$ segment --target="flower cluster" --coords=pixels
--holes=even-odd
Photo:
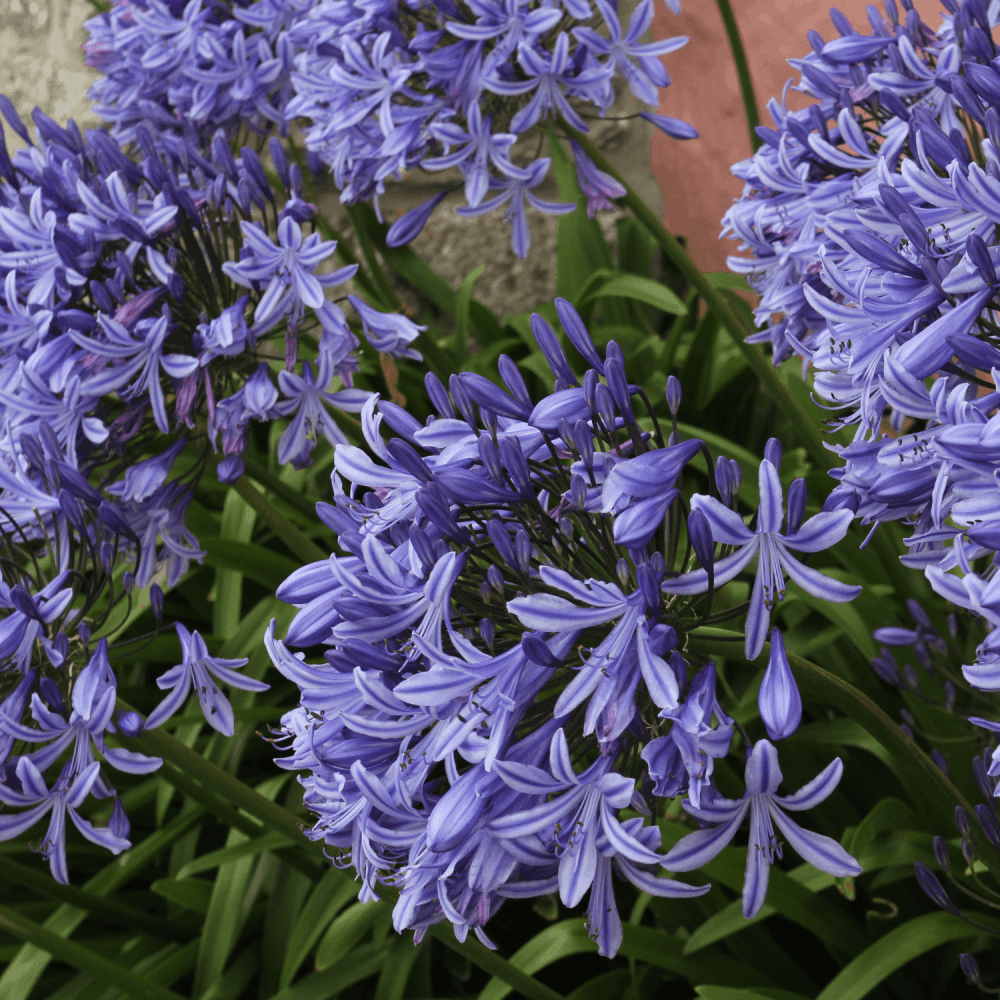
[[[564,0],[557,4],[532,0],[482,0],[460,5],[444,0],[362,3],[339,0],[259,0],[250,4],[119,0],[111,11],[90,20],[89,62],[104,74],[92,91],[97,112],[113,125],[115,137],[133,142],[141,123],[190,136],[217,128],[287,129],[292,120],[303,119],[309,152],[328,165],[345,204],[379,198],[388,179],[400,179],[416,166],[433,172],[456,167],[463,174],[466,202],[459,214],[476,217],[506,205],[514,249],[523,257],[531,243],[525,205],[554,215],[573,211],[574,204],[548,202],[533,192],[548,175],[550,161],[514,148],[519,138],[547,118],[558,115],[579,132],[589,129],[579,110],[588,106],[603,114],[614,101],[613,78],[622,77],[638,100],[656,106],[659,90],[671,82],[659,58],[686,43],[682,36],[652,43],[641,41],[653,20],[654,0],[642,0],[625,28],[614,4],[601,0]],[[625,192],[575,147],[576,165],[592,211]],[[390,246],[413,239],[442,199],[443,193],[401,218],[390,231]],[[674,138],[693,138],[697,131],[677,119],[644,111],[642,115]]]
[[[749,812],[752,838],[743,912],[753,916],[764,902],[770,860],[780,851],[771,820],[806,861],[839,876],[861,871],[832,839],[802,830],[782,810],[807,809],[830,794],[841,775],[839,759],[795,796],[776,795],[781,779],[774,744],[797,726],[802,705],[777,629],[759,702],[769,739],[747,745],[747,793],[741,801],[721,798],[712,782],[716,761],[727,756],[735,727],[717,699],[715,665],[686,651],[688,633],[700,625],[747,614],[747,655],[760,654],[774,602],[783,598],[785,575],[826,600],[850,600],[857,592],[802,564],[794,553],[819,551],[841,539],[853,514],[845,509],[804,519],[804,482],[792,483],[784,532],[780,447],[773,439],[759,470],[761,504],[753,531],[736,511],[741,469],[727,458],[714,463],[703,441],[665,435],[645,394],[627,381],[621,349],[611,340],[602,360],[572,305],[557,298],[559,322],[588,369],[578,380],[553,329],[536,314],[531,328],[555,378],[554,391],[535,403],[516,365],[502,354],[498,370],[505,389],[472,372],[452,375],[448,388],[431,373],[425,386],[436,413],[423,425],[391,402],[369,400],[361,414],[368,451],[345,443],[335,449],[334,501],[316,508],[345,553],[301,568],[280,585],[277,596],[299,608],[282,642],[271,627],[265,641],[275,667],[302,690],[301,705],[285,715],[275,742],[288,752],[279,765],[300,772],[306,806],[318,817],[310,833],[358,871],[362,900],[376,898],[379,883],[399,888],[394,926],[423,934],[429,925],[448,919],[461,939],[472,929],[487,944],[484,926],[505,898],[557,893],[571,907],[589,893],[588,922],[601,954],[615,954],[622,938],[611,873],[656,896],[688,897],[708,890],[655,873],[696,869],[728,843]],[[648,823],[657,799],[678,797],[704,826],[661,854],[659,827]],[[738,577],[753,584],[750,602],[712,614],[716,591]],[[696,455],[705,461],[707,493],[691,493]],[[667,402],[676,411],[681,386],[671,377]],[[310,648],[324,653],[320,661],[305,659]],[[383,423],[397,434],[384,440]]]
[[[117,684],[108,639],[122,623],[120,604],[144,587],[159,626],[163,604],[162,585],[173,586],[202,553],[185,519],[195,486],[212,463],[225,483],[240,477],[250,422],[286,419],[278,460],[306,466],[318,439],[346,441],[327,408],[359,411],[369,394],[351,386],[359,340],[340,307],[326,298],[324,289],[347,282],[354,268],[321,270],[336,246],[308,229],[315,209],[302,198],[299,168],[287,167],[276,141],[272,153],[283,192],[276,194],[256,152],[245,146],[236,158],[219,135],[208,154],[182,139],[136,132],[144,156],[135,163],[107,133],[60,126],[36,109],[34,141],[7,98],[0,98],[0,111],[28,146],[11,158],[0,141],[0,541],[4,576],[0,586],[0,760],[6,768],[0,801],[29,809],[2,817],[0,840],[17,835],[51,810],[51,827],[43,846],[56,877],[65,881],[65,810],[83,834],[117,851],[125,841],[128,821],[118,809],[111,833],[97,832],[76,813],[86,796],[114,794],[93,755],[97,749],[111,767],[144,774],[159,762],[105,746],[105,733],[135,734],[135,719],[114,723]],[[211,658],[202,638],[177,625],[184,661],[158,679],[169,693],[148,723],[158,725],[179,708],[194,684],[211,726],[232,734],[232,712],[216,681],[258,691],[264,684],[234,672],[246,662]],[[378,350],[411,357],[418,328],[402,317],[384,317],[351,295],[359,320]],[[43,772],[59,764],[61,768],[48,789]],[[9,757],[14,746],[42,745]]]
[[[1000,250],[1000,75],[991,29],[997,22],[997,8],[976,0],[959,5],[949,0],[941,28],[932,33],[907,2],[902,21],[892,0],[886,0],[886,20],[871,13],[872,35],[859,35],[837,14],[840,37],[828,42],[811,35],[814,52],[795,63],[802,72],[800,87],[818,100],[805,110],[790,112],[771,102],[776,129],[761,129],[764,147],[733,170],[747,182],[743,198],[727,213],[725,225],[753,254],[729,260],[761,293],[757,317],[766,329],[754,338],[772,342],[775,363],[796,353],[815,369],[815,391],[837,416],[835,424],[854,428],[854,441],[838,450],[843,462],[826,509],[848,509],[874,528],[883,521],[901,521],[910,527],[904,564],[922,570],[938,595],[984,619],[992,630],[963,671],[966,682],[982,691],[1000,690],[1000,607],[996,602],[996,553],[1000,551],[1000,506],[997,502],[998,455],[993,436],[1000,425],[996,379],[1000,358],[997,320]]]

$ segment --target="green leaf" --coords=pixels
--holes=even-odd
[[[320,972],[338,963],[372,927],[378,920],[391,918],[391,908],[384,902],[374,902],[364,903],[358,902],[335,918],[320,943],[316,955],[316,967]]]
[[[793,736],[794,741],[820,746],[830,746],[835,747],[852,746],[864,750],[881,761],[885,766],[895,773],[897,763],[892,754],[855,720],[847,717],[832,719],[825,719],[802,725]]]
[[[945,912],[932,912],[913,919],[887,933],[841,970],[815,1000],[860,1000],[893,973],[914,959],[948,942],[977,936],[981,932],[959,918]]]
[[[566,1000],[607,1000],[612,997],[621,997],[625,995],[631,986],[632,975],[629,969],[616,969],[597,976],[588,982],[579,987],[567,996]]]
[[[217,569],[215,577],[215,600],[213,608],[213,635],[226,640],[236,634],[240,623],[244,570],[238,566],[233,568]],[[232,488],[226,493],[221,524],[221,541],[252,548],[247,543],[251,541],[257,512]]]
[[[188,878],[184,879],[166,878],[154,882],[150,887],[153,892],[194,912],[205,915],[208,911],[214,883],[204,879]]]
[[[451,352],[462,367],[469,355],[468,346],[468,339],[471,328],[470,306],[473,286],[485,270],[485,265],[480,265],[466,275],[456,296],[455,305],[455,331],[452,339]]]
[[[285,847],[289,846],[293,843],[281,833],[269,832],[258,838],[246,841],[202,855],[183,866],[177,873],[177,879],[181,880],[200,872],[209,870],[245,857],[253,857]]]
[[[538,933],[511,956],[509,964],[525,973],[532,975],[563,958],[582,953],[595,953],[598,947],[590,937],[581,919],[573,918],[553,924]],[[479,1000],[502,1000],[512,992],[512,985],[494,977],[480,993]]]
[[[293,985],[286,987],[273,996],[270,1000],[328,1000],[357,983],[379,973],[384,965],[390,946],[388,942],[379,943],[355,949],[345,961],[324,971],[310,974]]]
[[[156,856],[184,834],[202,816],[202,811],[196,808],[174,820],[121,855],[90,879],[82,888],[98,896],[110,895],[121,885],[133,878]],[[53,953],[33,943],[24,945],[0,977],[0,996],[5,1000],[26,1000],[49,963]],[[63,904],[42,925],[43,931],[67,939],[86,917],[88,911],[69,904]]]
[[[291,982],[302,963],[313,949],[328,925],[350,900],[357,897],[357,886],[345,871],[331,866],[314,888],[302,910],[290,936],[289,945],[285,955],[280,981],[282,988]]]
[[[808,1000],[800,994],[783,989],[773,988],[757,987],[752,990],[719,986],[708,985],[695,987],[697,996],[706,1000]]]
[[[206,552],[204,563],[218,570],[238,571],[247,578],[273,591],[284,579],[300,566],[298,562],[262,546],[214,536],[199,536],[199,544]]]
[[[330,555],[313,542],[304,532],[285,517],[264,495],[248,477],[243,477],[234,484],[234,489],[274,530],[283,543],[305,564],[327,559]]]
[[[753,294],[758,294],[747,284],[745,276],[727,271],[721,272],[705,272],[704,277],[713,288],[749,292]]]
[[[30,920],[12,908],[0,904],[0,930],[30,943],[48,955],[94,977],[103,983],[120,987],[139,1000],[183,1000],[180,995],[149,978],[139,974]],[[6,1000],[9,994],[3,994]]]
[[[404,933],[391,940],[390,952],[377,981],[374,1000],[402,1000],[408,983],[413,966],[420,955],[420,948],[430,946],[430,940],[419,947],[415,946],[412,933]]]
[[[651,279],[637,275],[618,272],[608,277],[590,290],[579,300],[581,304],[600,298],[617,297],[638,301],[674,315],[683,315],[687,313],[687,308],[682,300],[666,286]]]

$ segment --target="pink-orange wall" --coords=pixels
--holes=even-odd
[[[691,39],[685,47],[664,59],[674,83],[662,93],[660,112],[685,119],[701,131],[700,139],[680,143],[657,132],[652,143],[652,167],[663,190],[665,223],[674,232],[686,236],[695,260],[703,270],[723,270],[726,255],[735,251],[736,243],[718,239],[719,222],[728,205],[740,194],[741,184],[730,173],[729,166],[749,155],[750,147],[737,78],[719,10],[713,0],[684,0],[681,15],[671,13],[662,0],[658,0],[653,29],[654,38],[686,34]],[[764,106],[772,95],[780,96],[786,78],[797,75],[785,61],[811,51],[805,33],[813,27],[828,41],[839,36],[828,19],[828,5],[810,0],[731,0],[747,53],[763,125],[772,124]],[[845,0],[839,6],[861,33],[870,34],[864,0]],[[931,28],[938,29],[942,8],[936,0],[919,0],[915,5]]]

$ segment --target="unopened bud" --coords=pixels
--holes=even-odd
[[[672,417],[677,415],[682,398],[682,387],[680,382],[674,375],[670,375],[667,380],[666,385],[666,399]]]

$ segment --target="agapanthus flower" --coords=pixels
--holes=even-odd
[[[555,380],[554,392],[537,401],[511,358],[497,360],[501,385],[473,372],[453,374],[448,389],[432,374],[424,383],[436,414],[422,425],[392,403],[370,400],[361,412],[366,448],[340,443],[334,455],[333,502],[318,505],[317,516],[335,533],[340,552],[294,572],[276,592],[297,610],[283,641],[271,626],[264,640],[275,667],[302,690],[300,705],[286,714],[275,736],[281,767],[298,772],[314,822],[307,834],[355,866],[362,901],[377,898],[380,884],[399,887],[393,926],[423,935],[429,926],[447,919],[461,940],[471,932],[492,947],[485,926],[504,900],[558,892],[567,907],[587,901],[588,928],[602,954],[614,955],[623,938],[610,873],[655,896],[688,898],[707,889],[664,877],[659,830],[647,821],[659,799],[684,796],[693,811],[719,803],[714,767],[728,753],[735,726],[716,696],[714,664],[681,651],[708,608],[703,585],[678,594],[674,584],[700,580],[693,560],[714,565],[719,588],[745,569],[758,547],[786,558],[780,527],[782,498],[770,460],[765,460],[761,527],[753,533],[730,506],[738,480],[725,459],[710,496],[695,495],[692,504],[713,500],[698,546],[690,559],[678,543],[693,457],[708,450],[698,438],[663,440],[655,409],[626,378],[623,352],[612,340],[601,359],[576,309],[560,298],[556,314],[588,369],[581,378],[571,367],[556,332],[537,314],[530,323]],[[818,515],[803,526],[804,492],[791,491],[788,539],[814,551],[841,538],[851,512]],[[735,558],[714,560],[712,534],[720,520],[741,547]],[[639,424],[639,407],[649,407],[653,433]],[[662,415],[679,397],[674,385],[660,407]],[[815,572],[797,564],[791,572],[811,582]],[[294,651],[325,649],[322,661]]]

